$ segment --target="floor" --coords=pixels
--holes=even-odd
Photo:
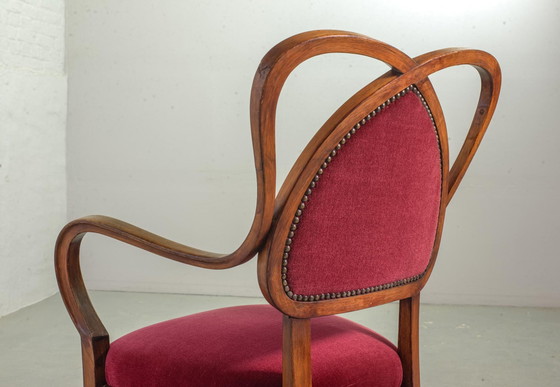
[[[560,309],[495,307],[422,305],[421,318],[421,353],[422,385],[430,387],[519,386],[560,387]],[[65,311],[59,296],[55,296],[0,319],[0,386],[38,386],[75,387],[81,385],[81,372],[79,338]],[[113,339],[142,326],[159,321],[218,307],[265,302],[261,299],[251,298],[114,292],[91,292],[92,300]],[[397,305],[390,304],[369,310],[350,313],[346,317],[373,328],[395,342]]]

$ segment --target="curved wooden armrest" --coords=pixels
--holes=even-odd
[[[87,232],[101,234],[148,251],[166,258],[192,265],[212,269],[225,269],[244,263],[255,255],[257,247],[249,248],[246,242],[237,250],[230,255],[212,253],[196,249],[167,239],[120,220],[104,216],[90,216],[75,220],[62,229],[57,241],[55,251],[55,269],[62,298],[74,323],[82,338],[106,337],[107,333],[95,311],[87,294],[80,269],[79,258],[79,253],[81,241]]]
[[[82,345],[82,356],[85,386],[103,386],[105,382],[104,375],[104,360],[109,347],[109,335],[91,303],[85,286],[80,268],[79,256],[81,241],[88,232],[101,234],[151,252],[160,256],[191,265],[212,269],[225,269],[244,263],[255,255],[260,243],[259,235],[263,232],[253,232],[253,228],[241,246],[231,254],[227,255],[208,252],[200,250],[169,240],[130,224],[116,219],[104,216],[90,216],[75,220],[64,227],[60,233],[56,243],[55,252],[55,270],[61,295],[69,314],[81,337]]]

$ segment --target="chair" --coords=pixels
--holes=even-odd
[[[361,35],[339,31],[311,31],[288,38],[266,54],[255,75],[251,98],[251,125],[257,180],[257,203],[253,224],[244,242],[229,256],[198,250],[166,239],[116,219],[102,216],[85,217],[69,223],[61,232],[56,244],[55,265],[61,295],[81,338],[84,386],[312,386],[419,386],[419,296],[433,269],[440,241],[446,207],[462,179],[480,143],[497,104],[501,79],[498,62],[488,53],[470,49],[443,49],[412,58],[389,45]],[[208,269],[224,269],[245,263],[258,253],[258,282],[269,305],[241,306],[210,311],[167,321],[132,332],[110,344],[109,336],[89,300],[80,270],[79,255],[81,239],[88,233],[98,233],[176,261]],[[294,165],[276,197],[275,132],[276,103],[285,80],[294,68],[310,57],[330,53],[352,53],[379,59],[392,69],[360,90],[338,109],[314,135]],[[449,169],[447,131],[442,111],[428,75],[448,67],[469,64],[477,69],[481,78],[481,94],[471,126],[458,158]],[[399,300],[399,338],[397,347],[373,331],[335,315]]]

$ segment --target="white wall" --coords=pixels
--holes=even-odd
[[[64,67],[64,0],[58,0],[7,0],[0,3],[0,316],[4,315],[51,295],[56,291],[53,267],[53,246],[58,231],[66,219],[65,131],[66,115],[66,77]]]
[[[248,115],[249,92],[254,71],[265,52],[282,39],[306,30],[326,28],[360,32],[395,45],[411,55],[451,46],[469,46],[490,51],[501,61],[504,76],[501,101],[488,134],[449,211],[438,265],[423,299],[432,302],[560,306],[560,261],[556,242],[560,225],[560,208],[558,201],[560,160],[557,112],[560,101],[560,80],[556,66],[560,53],[560,8],[556,1],[472,1],[450,6],[446,1],[373,2],[369,1],[200,1],[144,0],[98,1],[74,0],[68,6],[69,105],[68,148],[69,217],[98,213],[118,217],[195,247],[224,252],[231,251],[242,241],[253,217],[255,187]],[[94,288],[242,295],[258,295],[255,261],[230,271],[212,272],[180,265],[92,235],[85,240],[84,267],[89,285]],[[289,79],[279,105],[278,146],[281,182],[299,151],[325,119],[352,93],[385,70],[385,66],[363,58],[336,55],[310,60]],[[462,67],[433,77],[447,116],[452,148],[456,152],[461,143],[477,99],[477,73]]]

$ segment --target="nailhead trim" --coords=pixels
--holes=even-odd
[[[415,85],[411,85],[406,88],[387,100],[361,120],[344,136],[331,152],[317,172],[305,193],[297,210],[291,224],[289,233],[285,244],[281,270],[282,276],[282,283],[285,292],[288,297],[296,301],[308,302],[348,297],[376,292],[400,286],[414,282],[422,278],[426,274],[427,269],[420,274],[407,278],[376,286],[333,293],[324,293],[313,295],[307,295],[295,294],[290,288],[287,277],[287,267],[292,241],[299,222],[313,189],[317,185],[324,170],[330,164],[337,153],[351,138],[353,134],[369,121],[392,103],[399,99],[409,92],[414,92],[420,99],[432,122],[437,141],[441,151],[440,141],[435,122],[431,111],[423,96]],[[440,164],[443,163],[440,156]]]

